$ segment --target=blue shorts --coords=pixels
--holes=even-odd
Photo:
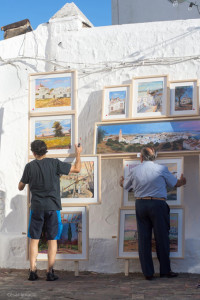
[[[31,210],[30,213],[29,223],[28,230],[28,237],[32,239],[40,239],[42,232],[43,228],[45,228],[45,233],[47,240],[59,240],[61,235],[63,226],[62,224],[60,211],[47,210],[43,211],[35,210]]]

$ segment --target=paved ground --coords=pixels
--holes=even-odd
[[[95,300],[140,299],[146,299],[150,300],[154,299],[159,300],[178,299],[182,300],[195,299],[200,299],[200,288],[196,287],[198,282],[200,282],[200,274],[180,274],[178,278],[169,279],[165,278],[158,278],[153,281],[146,281],[141,274],[131,274],[127,277],[122,274],[111,275],[86,272],[80,273],[80,277],[75,277],[73,272],[57,271],[56,273],[60,278],[59,280],[52,282],[45,282],[45,271],[37,271],[40,277],[39,281],[31,282],[27,280],[27,270],[12,270],[0,269],[0,299],[22,299],[27,300],[34,299],[47,299],[90,300]]]

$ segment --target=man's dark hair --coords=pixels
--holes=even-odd
[[[47,146],[45,142],[41,140],[36,140],[32,142],[31,145],[31,151],[35,153],[36,155],[41,156],[45,155],[48,151],[47,150]]]
[[[155,149],[152,147],[144,147],[143,149],[142,147],[141,154],[144,161],[153,161],[155,160],[157,155]]]

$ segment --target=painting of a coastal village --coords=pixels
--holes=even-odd
[[[198,151],[200,151],[200,119],[190,120],[189,118],[184,120],[162,121],[123,123],[116,123],[103,125],[102,123],[97,125],[96,152],[99,154],[107,154],[130,153],[137,153],[141,151],[142,147],[147,146],[152,146],[159,152]]]
[[[82,212],[80,212],[74,211],[76,212],[62,213],[61,211],[61,218],[63,226],[63,228],[60,240],[58,240],[58,245],[57,254],[81,254],[82,252]],[[47,253],[48,251],[48,243],[45,235],[43,231],[39,243],[39,253]]]
[[[82,199],[84,199],[89,202],[90,198],[93,202],[95,191],[94,185],[96,184],[96,179],[94,179],[94,175],[97,176],[94,173],[94,160],[92,160],[84,161],[84,158],[82,158],[81,166],[81,170],[80,173],[71,173],[68,175],[62,175],[60,178],[60,191],[61,199],[62,203],[68,203],[66,204],[73,203],[82,203]]]
[[[138,233],[137,228],[136,215],[135,210],[121,210],[120,215],[120,229],[119,250],[119,256],[124,257],[138,257]],[[182,228],[182,221],[183,223],[182,217],[183,217],[182,213],[182,209],[171,209],[170,216],[170,229],[169,233],[170,245],[170,257],[182,257],[182,250],[181,248],[183,235]],[[154,235],[152,232],[152,248],[153,256],[156,256],[156,245]]]
[[[33,138],[43,140],[46,144],[48,149],[50,150],[61,149],[70,149],[71,147],[71,135],[72,119],[69,117],[65,117],[65,120],[60,117],[57,118],[55,117],[50,118],[46,117],[40,117],[40,118],[33,120],[35,121],[34,125],[35,129],[35,137]]]
[[[130,90],[129,84],[128,86],[112,87],[106,87],[104,90],[103,108],[103,112],[102,119],[119,119],[128,117],[129,93],[129,88]]]

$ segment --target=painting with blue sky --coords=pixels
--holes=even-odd
[[[47,87],[45,88],[53,89],[62,87],[66,88],[71,86],[71,77],[62,77],[58,78],[59,77],[55,78],[48,78],[36,79],[35,82],[35,86],[36,92],[40,86]]]
[[[178,86],[176,87],[175,88],[175,111],[190,110],[192,110],[193,106],[193,86]]]
[[[200,118],[195,120],[187,120],[159,121],[132,123],[128,123],[100,125],[97,126],[97,153],[100,154],[134,152],[140,152],[141,148],[145,146],[154,146],[157,151],[171,151],[200,151]]]

